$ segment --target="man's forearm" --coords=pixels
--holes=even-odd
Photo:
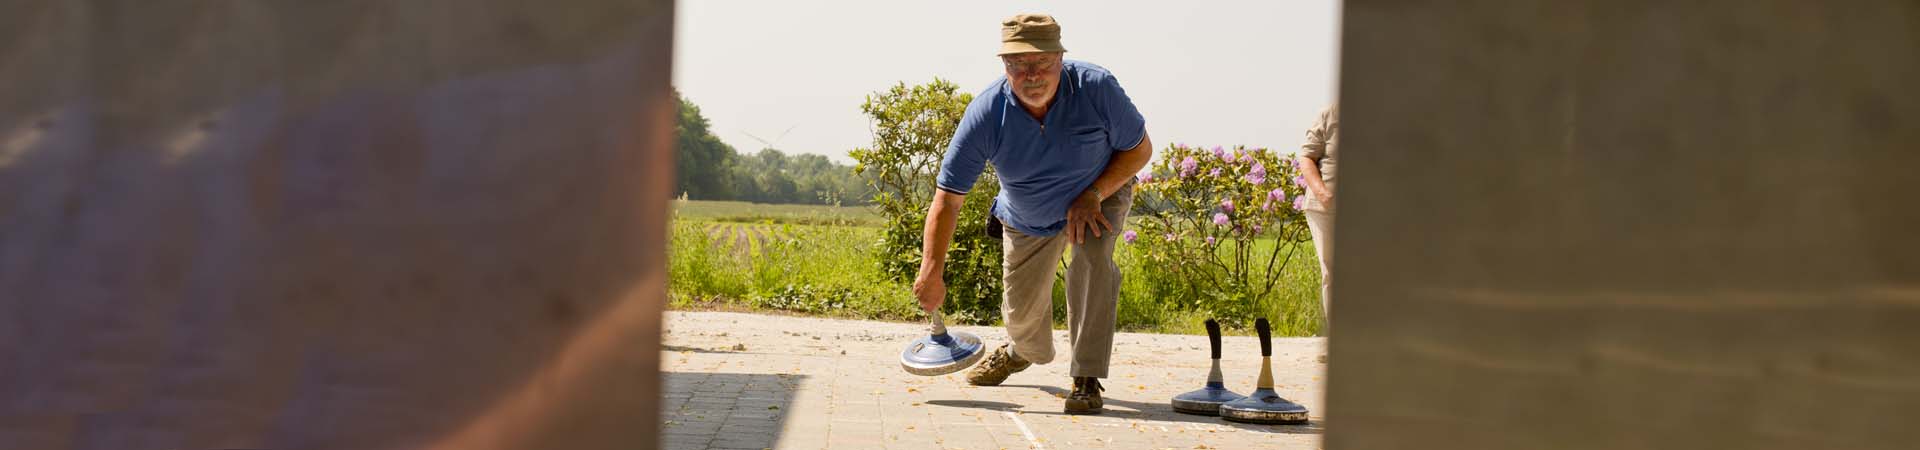
[[[1296,161],[1310,194],[1315,195],[1323,194],[1331,195],[1323,183],[1317,159],[1306,156],[1296,156]]]
[[[964,195],[951,193],[943,190],[937,190],[929,210],[923,233],[923,259],[920,270],[920,275],[925,276],[931,274],[937,277],[944,269],[944,265],[959,213],[964,201]]]
[[[1116,153],[1102,173],[1092,185],[1099,192],[1101,201],[1112,195],[1130,180],[1151,161],[1153,148],[1149,137],[1143,134],[1141,141],[1136,147],[1130,150]]]

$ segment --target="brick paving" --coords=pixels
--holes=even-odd
[[[1208,366],[1206,337],[1126,333],[1117,336],[1111,377],[1105,380],[1106,414],[1074,417],[1060,412],[1068,387],[1066,356],[1069,350],[1064,331],[1055,331],[1059,359],[1014,375],[1001,387],[968,386],[959,374],[936,377],[913,376],[900,369],[896,358],[905,342],[925,332],[925,325],[718,312],[669,312],[664,354],[665,386],[663,449],[1209,449],[1317,449],[1323,432],[1323,338],[1275,339],[1275,374],[1278,393],[1313,409],[1312,422],[1306,425],[1251,425],[1175,413],[1166,404],[1168,398],[1201,386]],[[1227,337],[1223,362],[1229,388],[1244,394],[1251,391],[1260,361],[1255,337]],[[977,334],[992,347],[1006,342],[1004,329],[993,327],[954,327]]]

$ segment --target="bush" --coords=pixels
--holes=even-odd
[[[1243,326],[1253,318],[1273,311],[1261,307],[1282,286],[1287,265],[1297,261],[1312,261],[1310,247],[1297,244],[1311,239],[1297,201],[1305,191],[1294,179],[1299,175],[1290,158],[1262,148],[1204,149],[1176,144],[1169,146],[1148,173],[1141,174],[1131,231],[1124,236],[1138,262],[1142,284],[1172,312],[1191,311],[1215,317],[1228,324]],[[1280,311],[1298,311],[1290,306]]]
[[[936,188],[935,181],[947,147],[972,95],[958,92],[958,85],[936,78],[932,83],[910,87],[902,83],[868,97],[861,110],[873,121],[873,146],[850,151],[857,164],[854,169],[873,187],[873,203],[883,218],[884,227],[877,250],[882,272],[896,282],[912,283],[922,259],[923,231],[927,211]],[[1000,242],[987,238],[984,225],[992,198],[998,193],[998,179],[989,168],[967,196],[957,222],[954,239],[949,251],[944,277],[948,290],[948,300],[942,309],[954,323],[992,324],[999,316],[1002,271]],[[915,300],[909,296],[898,300],[912,306]]]

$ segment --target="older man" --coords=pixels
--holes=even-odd
[[[1055,359],[1051,331],[1051,290],[1056,266],[1065,248],[1074,247],[1066,284],[1072,356],[1070,371],[1073,387],[1063,409],[1069,414],[1095,414],[1102,411],[1100,378],[1107,377],[1121,277],[1111,256],[1132,202],[1132,176],[1150,161],[1152,146],[1144,129],[1144,119],[1110,72],[1090,63],[1064,60],[1058,23],[1048,15],[1022,14],[1003,21],[1000,52],[1007,73],[972,100],[946,153],[924,231],[924,258],[914,289],[922,307],[934,311],[944,302],[945,288],[942,275],[957,216],[966,195],[987,163],[995,167],[1002,188],[992,208],[990,230],[1003,233],[1004,279],[1003,314],[1012,343],[999,347],[966,376],[970,384],[996,386],[1011,374]]]

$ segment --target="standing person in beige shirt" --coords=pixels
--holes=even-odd
[[[1302,174],[1302,181],[1308,195],[1303,208],[1319,259],[1321,270],[1323,312],[1330,322],[1330,279],[1334,239],[1333,230],[1335,210],[1334,192],[1335,188],[1338,139],[1338,105],[1333,105],[1322,111],[1306,132],[1306,142],[1302,144],[1302,152],[1294,158]]]

